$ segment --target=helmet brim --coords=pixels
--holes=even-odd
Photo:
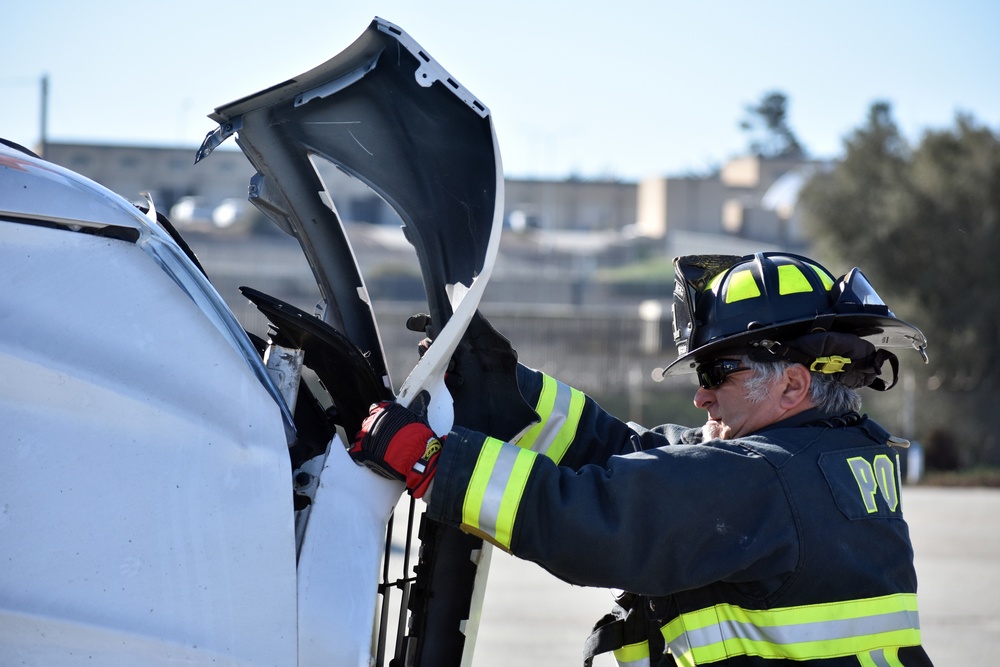
[[[720,338],[709,342],[679,357],[664,369],[661,377],[675,376],[693,372],[700,363],[726,356],[746,354],[757,348],[756,344],[766,340],[786,342],[812,332],[816,328],[817,318],[809,317],[773,326],[750,329],[745,332]],[[861,313],[846,313],[829,316],[824,321],[824,330],[854,334],[873,344],[877,348],[904,348],[911,347],[918,351],[925,362],[927,341],[923,333],[913,325],[891,316]]]

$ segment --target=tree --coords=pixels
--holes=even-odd
[[[930,362],[922,376],[922,403],[932,408],[918,411],[922,432],[944,429],[960,436],[965,463],[1000,463],[997,435],[1000,427],[1000,303],[1000,137],[968,116],[958,115],[953,129],[926,132],[917,148],[909,147],[893,121],[889,104],[882,102],[872,105],[865,123],[845,140],[845,158],[830,171],[813,178],[800,195],[805,223],[817,241],[818,253],[847,266],[859,265],[898,315],[920,327],[928,337]]]
[[[788,124],[788,100],[785,94],[775,91],[764,95],[758,105],[746,105],[747,116],[740,124],[741,129],[750,134],[750,151],[755,155],[766,158],[784,157],[801,158],[805,156],[805,151]]]

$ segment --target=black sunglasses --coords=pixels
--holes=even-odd
[[[706,389],[714,389],[723,384],[728,376],[737,372],[751,369],[741,365],[739,360],[731,359],[719,359],[699,364],[696,368],[696,372],[700,386]]]

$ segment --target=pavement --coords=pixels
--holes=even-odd
[[[910,527],[919,584],[918,599],[924,646],[936,667],[959,667],[1000,665],[1000,489],[964,489],[905,486],[902,493],[904,512]],[[474,659],[473,667],[543,667],[581,665],[581,646],[594,622],[610,609],[612,597],[608,591],[571,586],[553,577],[536,565],[518,560],[494,548]],[[609,667],[616,664],[608,655],[595,660],[595,667]]]

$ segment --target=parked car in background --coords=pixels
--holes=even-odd
[[[264,222],[262,214],[245,199],[227,198],[217,201],[213,201],[206,197],[193,195],[180,197],[169,210],[169,220],[178,230],[184,233],[235,234],[245,234]]]

